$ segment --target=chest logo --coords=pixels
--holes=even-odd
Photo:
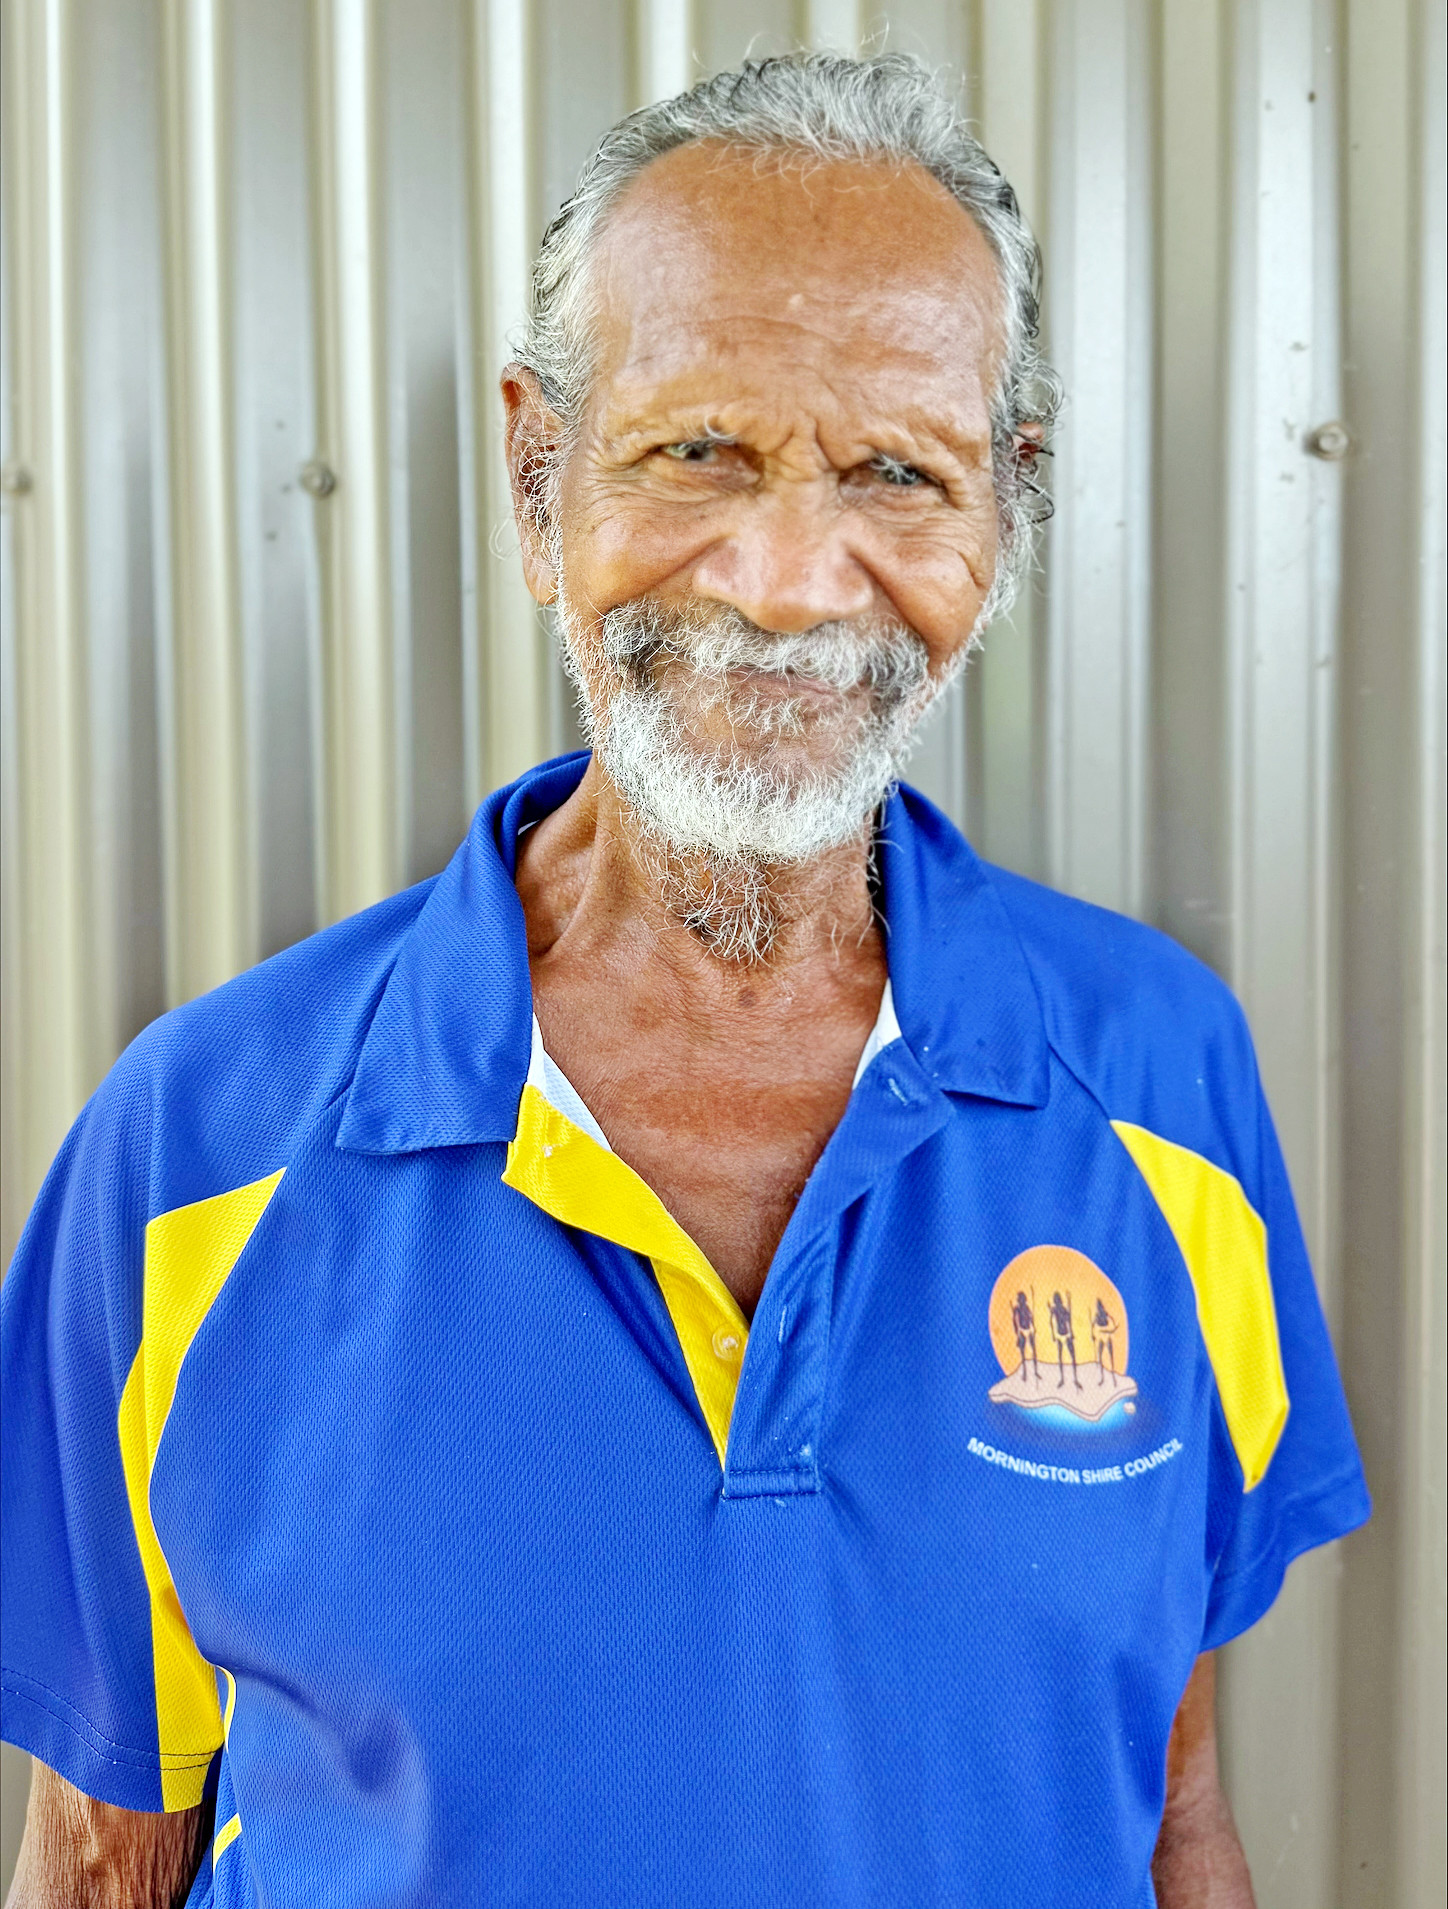
[[[1128,1376],[1129,1326],[1123,1297],[1105,1273],[1086,1255],[1065,1246],[1041,1245],[1023,1251],[1007,1265],[996,1280],[989,1303],[989,1332],[1004,1377],[989,1390],[990,1401],[1041,1415],[1059,1424],[1073,1419],[1093,1425],[1135,1411],[1136,1383]]]

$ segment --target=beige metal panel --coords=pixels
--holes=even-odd
[[[71,470],[74,648],[81,708],[85,806],[78,821],[86,937],[81,986],[90,1085],[132,1035],[165,1006],[155,679],[157,500],[154,483],[166,409],[160,384],[161,214],[157,161],[159,58],[152,0],[82,0],[66,17],[70,280],[65,399],[77,421]],[[48,524],[48,504],[36,488],[34,459],[26,460],[44,390],[19,388],[13,340],[30,332],[17,298],[44,288],[12,270],[20,224],[44,212],[33,202],[22,216],[10,195],[5,217],[5,462],[13,485],[22,473],[30,488],[5,491],[6,827],[6,922],[18,928],[17,891],[36,815],[21,798],[28,743],[17,734],[15,690],[37,661],[50,674],[67,653],[53,629],[33,622],[34,594],[17,577],[43,553],[33,534]],[[7,1144],[4,1225],[7,1258],[25,1201],[50,1149],[21,1171],[19,1114],[45,1111],[44,1082],[36,1099],[21,1090],[26,1020],[18,1009],[34,950],[14,939],[6,964],[4,1071]],[[44,190],[45,175],[6,150],[6,192]],[[19,82],[9,29],[20,15],[6,8],[6,74]],[[24,120],[6,109],[7,132],[18,136]]]
[[[66,0],[12,0],[3,13],[4,149],[10,443],[6,453],[6,493],[15,619],[8,685],[13,696],[14,818],[5,843],[18,929],[6,1046],[6,1084],[20,1123],[13,1155],[26,1203],[94,1079],[97,1063],[89,1011],[88,764],[79,434],[72,369],[77,340],[74,171],[78,133],[74,118],[74,14]]]
[[[1402,1419],[1404,1560],[1397,1605],[1398,1667],[1395,1689],[1397,1881],[1402,1902],[1442,1902],[1448,1870],[1444,1714],[1448,1704],[1448,1412],[1448,1240],[1444,1164],[1448,1151],[1448,973],[1448,825],[1448,733],[1448,442],[1444,442],[1448,402],[1448,119],[1448,45],[1444,9],[1431,1],[1416,8],[1412,63],[1419,81],[1414,132],[1417,199],[1417,571],[1413,695],[1417,714],[1409,837],[1412,895],[1407,917],[1405,1118],[1406,1294],[1403,1345],[1414,1350],[1406,1361]]]
[[[82,268],[76,227],[81,149],[76,12],[61,0],[10,0],[0,11],[0,83],[3,87],[3,321],[0,492],[0,690],[3,694],[3,1038],[0,1042],[4,1197],[0,1249],[7,1264],[26,1210],[66,1128],[114,1049],[96,1006],[98,965],[93,934],[89,679],[86,651],[84,442],[74,373],[80,354]],[[9,1886],[28,1788],[28,1758],[0,1745],[0,1887]]]
[[[1342,815],[1344,1132],[1342,1154],[1342,1344],[1354,1417],[1375,1501],[1374,1522],[1344,1549],[1341,1623],[1357,1647],[1342,1658],[1340,1716],[1350,1720],[1359,1753],[1344,1766],[1340,1847],[1346,1900],[1358,1909],[1400,1893],[1394,1826],[1398,1788],[1411,1774],[1396,1767],[1392,1706],[1400,1645],[1384,1615],[1396,1606],[1403,1583],[1404,1506],[1401,1489],[1407,1311],[1404,1221],[1404,949],[1393,945],[1403,924],[1410,788],[1414,528],[1403,481],[1413,432],[1412,126],[1405,96],[1412,53],[1411,5],[1378,3],[1345,10],[1343,129],[1353,158],[1345,177],[1347,416],[1356,440],[1345,473],[1342,760],[1346,796]]]
[[[465,26],[454,0],[388,0],[380,16],[382,134],[386,163],[387,390],[390,500],[394,723],[401,881],[417,881],[443,867],[464,832],[463,624],[459,461],[460,364],[470,352],[466,249],[468,160],[465,115]]]
[[[24,1184],[27,1110],[19,1095],[20,1073],[18,1048],[7,1036],[18,1025],[23,1003],[20,970],[25,940],[19,877],[21,823],[16,681],[17,618],[14,511],[34,477],[15,455],[11,245],[13,241],[8,204],[0,224],[0,484],[0,688],[0,1028],[6,1037],[0,1044],[0,1186],[7,1190]],[[14,1247],[18,1218],[12,1218],[12,1197],[6,1197],[0,1219],[0,1254],[7,1265]],[[8,16],[0,15],[0,77],[13,66],[14,51]],[[12,178],[8,148],[4,152],[0,183]],[[7,103],[1,130],[11,123]]]
[[[1047,707],[1048,869],[1056,885],[1100,904],[1139,914],[1144,906],[1151,525],[1152,263],[1148,12],[1144,0],[1105,0],[1093,7],[1054,6],[1050,44],[1051,175],[1048,226],[1052,274],[1050,350],[1071,394],[1058,442],[1050,562]]]
[[[804,18],[802,24],[802,38],[809,47],[851,53],[858,52],[860,29],[860,7],[857,0],[804,0]]]
[[[320,924],[318,824],[321,813],[321,630],[315,506],[299,475],[317,449],[314,274],[309,176],[313,129],[312,36],[308,12],[291,0],[232,0],[228,28],[232,366],[239,613],[245,678],[252,836],[258,872],[257,937],[261,954],[274,954]]]
[[[957,680],[941,697],[920,727],[905,772],[908,781],[961,826],[968,819],[970,806],[968,728],[971,701],[977,688],[973,678],[980,661],[975,657],[967,668],[967,680]]]
[[[546,83],[536,86],[532,133],[534,246],[547,220],[572,193],[582,166],[604,131],[643,102],[650,62],[663,49],[676,59],[693,29],[691,7],[673,0],[667,13],[625,0],[601,0],[582,11],[569,0],[531,0],[532,51],[536,72],[546,75]],[[543,681],[542,730],[533,759],[577,748],[581,740],[573,693],[559,662],[555,620],[551,612],[540,616],[529,610],[519,581],[519,609],[530,618]],[[506,553],[503,560],[516,571],[516,539],[510,521],[495,538],[495,549]],[[691,54],[679,79],[678,91],[699,75]]]
[[[19,1069],[11,1031],[17,1027],[23,999],[19,982],[24,930],[17,887],[20,816],[15,684],[16,608],[13,506],[24,496],[22,471],[14,455],[11,319],[10,208],[0,224],[0,467],[6,487],[0,493],[0,992],[0,1021],[5,1037],[0,1049],[0,1184],[8,1191],[0,1221],[0,1257],[8,1266],[20,1220],[19,1202],[9,1190],[25,1183],[26,1110],[17,1096]],[[0,1743],[0,1891],[9,1886],[19,1848],[28,1796],[30,1758],[13,1746]],[[0,16],[0,76],[10,69],[14,55],[8,16]],[[4,153],[4,174],[10,175],[9,150]]]
[[[495,376],[509,356],[509,341],[526,315],[530,267],[540,230],[535,209],[534,92],[531,16],[525,0],[471,0],[471,99],[475,189],[473,299],[481,371],[474,387],[473,450],[476,492],[492,561],[480,575],[481,651],[476,674],[476,736],[470,756],[481,790],[504,782],[546,751],[549,731],[549,659],[542,622],[521,578],[502,441],[503,418]]]
[[[762,58],[803,44],[807,21],[797,0],[749,0],[746,5],[737,0],[695,0],[696,35],[704,72],[713,72],[733,67],[746,57]]]
[[[30,1777],[30,1758],[9,1743],[0,1743],[0,1888],[8,1888],[18,1855],[28,1800]]]
[[[538,88],[533,124],[534,184],[533,245],[556,210],[571,195],[584,162],[607,129],[640,104],[642,43],[639,37],[647,23],[626,0],[599,0],[582,13],[568,0],[532,0],[533,42],[537,72],[548,77]]]
[[[167,242],[167,329],[171,602],[167,623],[164,744],[168,995],[180,1002],[223,981],[256,958],[256,873],[249,812],[236,558],[225,87],[222,64],[226,34],[224,0],[166,0],[163,9],[163,163]]]
[[[970,827],[978,846],[993,859],[1039,878],[1044,872],[1044,815],[1041,737],[1045,668],[1046,606],[1039,575],[1022,592],[1010,615],[991,628],[972,683],[969,733]],[[1044,7],[1036,0],[979,0],[971,66],[971,101],[983,143],[1009,179],[1039,240],[1046,241],[1044,140],[1047,122]]]
[[[1418,1442],[1441,1420],[1442,1303],[1441,1236],[1433,1242],[1433,1182],[1442,1178],[1441,1055],[1431,1045],[1441,1024],[1441,926],[1441,878],[1423,865],[1443,836],[1433,727],[1441,724],[1441,630],[1432,628],[1441,581],[1441,367],[1430,355],[1442,342],[1441,195],[1427,173],[1442,139],[1441,76],[1427,70],[1442,12],[1401,3],[1351,5],[1345,13],[1347,390],[1356,446],[1346,466],[1343,740],[1344,1003],[1343,1346],[1354,1413],[1377,1506],[1373,1524],[1344,1548],[1344,1637],[1342,1714],[1356,1753],[1345,1761],[1341,1849],[1347,1902],[1434,1900],[1422,1799],[1442,1789],[1442,1640],[1429,1632],[1442,1607],[1443,1444]],[[1437,700],[1419,703],[1437,675]]]
[[[975,34],[974,16],[980,9],[980,0],[899,0],[888,8],[859,0],[859,47],[866,54],[883,50],[908,52],[927,61],[950,83],[965,89],[974,72],[974,60],[969,56]],[[1034,10],[1034,0],[1021,0],[1028,13]],[[996,0],[984,0],[988,6]]]
[[[696,63],[693,9],[690,0],[636,0],[635,27],[638,104],[647,104],[685,90],[699,76]]]
[[[1227,196],[1230,6],[1219,0],[1165,0],[1159,24],[1158,160],[1160,205],[1157,298],[1156,536],[1154,591],[1154,831],[1150,877],[1158,922],[1219,972],[1227,969],[1230,943],[1225,792],[1223,785],[1225,699],[1222,642],[1227,582],[1223,566],[1225,457],[1221,426],[1225,403],[1223,351],[1230,218]]]
[[[1280,1124],[1308,1237],[1319,1261],[1329,1249],[1330,1108],[1324,1083],[1331,995],[1330,796],[1341,469],[1308,453],[1309,434],[1339,412],[1333,65],[1310,0],[1250,0],[1238,10],[1234,115],[1234,190],[1228,354],[1227,523],[1227,769],[1231,794],[1231,976],[1258,1029],[1259,1056]]]
[[[1331,1317],[1335,1295],[1337,1115],[1335,1089],[1333,894],[1330,873],[1340,471],[1307,454],[1309,433],[1339,412],[1334,77],[1330,38],[1311,0],[1244,0],[1235,14],[1226,468],[1226,765],[1229,796],[1230,976],[1249,1015],[1317,1275]],[[1224,1755],[1244,1841],[1269,1904],[1304,1909],[1330,1901],[1336,1872],[1336,1554],[1318,1552],[1296,1565],[1274,1610],[1229,1656],[1224,1687]]]
[[[323,583],[323,823],[320,868],[323,919],[338,919],[393,891],[400,881],[402,847],[397,817],[386,368],[383,150],[378,102],[378,24],[376,0],[316,0],[316,206],[320,459],[332,490],[317,500]]]
[[[156,343],[163,315],[164,249],[160,175],[160,24],[154,0],[84,0],[74,14],[75,186],[77,320],[73,372],[79,431],[80,550],[87,687],[88,881],[91,947],[86,981],[97,1069],[166,1005],[161,794],[158,775],[157,625],[169,600],[165,575],[165,399],[163,354]],[[118,70],[129,78],[123,95],[114,84]]]

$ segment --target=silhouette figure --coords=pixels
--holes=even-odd
[[[1064,1359],[1068,1352],[1072,1362],[1073,1380],[1076,1390],[1082,1390],[1077,1367],[1072,1311],[1068,1295],[1064,1299],[1059,1291],[1054,1293],[1048,1310],[1049,1320],[1058,1355],[1058,1389],[1064,1388]]]
[[[1092,1316],[1091,1323],[1095,1353],[1100,1373],[1099,1383],[1104,1384],[1107,1356],[1114,1379],[1117,1375],[1114,1353],[1114,1337],[1119,1328],[1119,1323],[1105,1306],[1103,1300],[1098,1296]]]
[[[1011,1318],[1020,1357],[1020,1369],[1024,1375],[1028,1353],[1037,1381],[1040,1377],[1037,1350],[1034,1314],[1024,1292],[1018,1292],[1011,1310]]]

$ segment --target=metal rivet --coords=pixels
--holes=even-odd
[[[21,463],[12,461],[4,464],[0,469],[0,491],[12,495],[22,495],[29,492],[33,485],[33,476],[28,467]]]
[[[1309,454],[1324,461],[1340,461],[1347,455],[1352,445],[1352,438],[1347,426],[1340,421],[1333,420],[1321,424],[1308,434],[1305,447]]]
[[[331,494],[336,488],[337,478],[333,470],[322,460],[314,459],[304,464],[299,474],[299,480],[303,488],[316,498],[323,498]]]

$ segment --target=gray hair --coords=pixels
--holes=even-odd
[[[1060,379],[1038,351],[1040,253],[1011,188],[927,67],[911,55],[893,53],[857,60],[830,53],[795,54],[755,61],[703,80],[686,92],[632,113],[605,134],[580,174],[576,188],[545,233],[533,271],[529,317],[518,355],[538,378],[549,404],[566,423],[575,423],[583,411],[592,372],[593,313],[587,268],[603,227],[631,183],[651,162],[677,147],[704,140],[824,162],[847,159],[917,164],[937,180],[973,218],[994,252],[1002,283],[1004,352],[991,407],[992,455],[1001,534],[997,576],[986,611],[1004,610],[1032,559],[1034,527],[1050,513],[1049,499],[1036,477],[1034,462],[1062,401]],[[1024,440],[1019,431],[1027,423],[1038,429]]]

